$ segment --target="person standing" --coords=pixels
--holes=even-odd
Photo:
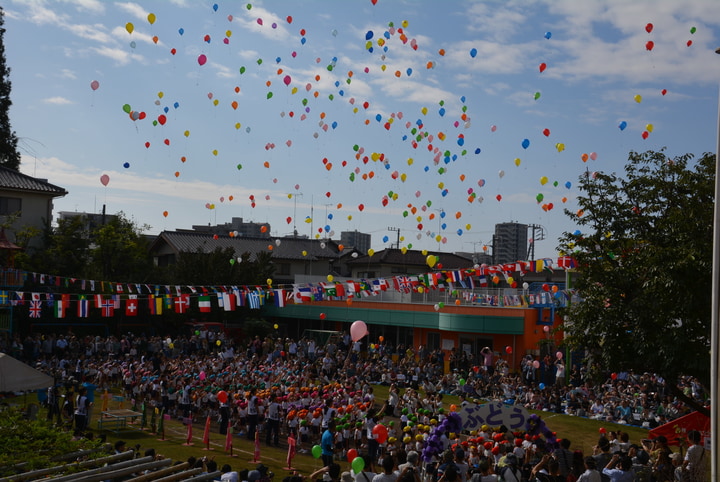
[[[324,466],[329,467],[333,463],[334,453],[334,433],[336,428],[336,424],[334,420],[330,420],[328,424],[327,428],[323,433],[321,439],[322,461]]]
[[[493,356],[494,356],[493,352],[490,348],[486,346],[480,352],[483,357],[483,365],[487,373],[488,377],[492,378],[494,371]]]
[[[258,399],[256,395],[256,389],[254,386],[250,391],[248,402],[247,413],[248,425],[247,438],[252,441],[256,440],[255,439],[255,432],[256,432],[259,419],[258,408]]]
[[[219,433],[225,435],[227,434],[228,427],[230,421],[231,409],[228,403],[229,399],[225,398],[225,402],[221,402],[219,410],[220,420]]]
[[[87,422],[89,403],[87,396],[87,389],[84,387],[80,387],[76,400],[76,405],[74,413],[75,429],[81,432],[85,430],[87,426]]]
[[[271,446],[271,442],[275,447],[279,447],[280,408],[280,406],[276,397],[273,397],[267,408],[266,421],[266,444]]]
[[[710,457],[710,453],[700,445],[701,435],[699,431],[695,430],[690,430],[687,436],[688,440],[691,444],[688,448],[680,469],[683,481],[699,482],[703,479],[707,471],[707,464]]]

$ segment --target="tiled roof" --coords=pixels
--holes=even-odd
[[[251,253],[251,261],[257,252],[272,252],[272,258],[280,260],[303,260],[314,261],[320,259],[335,259],[339,257],[338,247],[336,241],[327,241],[298,238],[263,238],[216,236],[208,233],[184,231],[163,231],[153,243],[167,242],[177,253],[184,252],[197,252],[199,248],[206,253],[212,252],[217,248],[224,249],[229,247],[234,249],[236,256],[247,252]],[[307,256],[303,256],[303,252],[307,252]],[[272,251],[269,250],[268,246],[272,246]]]
[[[42,180],[26,175],[14,170],[0,166],[0,189],[21,191],[39,193],[51,195],[54,197],[67,195],[68,193],[65,189]]]
[[[438,256],[439,260],[438,262],[442,264],[442,269],[464,269],[472,267],[473,263],[472,259],[457,255],[452,253],[434,252],[428,252],[424,255],[421,251],[413,250],[407,250],[404,255],[400,249],[387,249],[374,253],[372,257],[365,255],[347,261],[348,265],[389,264],[411,266],[424,266],[427,270],[427,257],[430,255]]]

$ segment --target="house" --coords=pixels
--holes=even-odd
[[[32,177],[11,169],[0,167],[0,220],[5,221],[14,214],[18,216],[11,225],[5,229],[9,240],[14,241],[16,232],[24,228],[33,227],[42,231],[52,223],[53,200],[58,197],[62,197],[69,193],[65,189],[49,183],[45,180]],[[37,236],[31,242],[30,247],[39,247],[42,242],[42,236]]]
[[[255,237],[220,235],[190,230],[162,231],[150,246],[150,252],[157,266],[166,266],[176,263],[180,254],[200,252],[210,253],[217,249],[232,248],[237,257],[247,252],[251,254],[251,262],[257,252],[270,252],[276,269],[273,278],[276,285],[295,283],[295,275],[319,276],[325,277],[329,274],[337,273],[340,268],[341,246],[337,241],[289,237]]]

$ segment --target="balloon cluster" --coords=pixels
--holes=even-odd
[[[441,454],[443,450],[443,443],[441,438],[444,433],[460,433],[462,430],[462,421],[460,415],[454,412],[450,412],[447,417],[442,420],[431,433],[429,437],[425,440],[425,445],[422,452],[422,459],[426,462],[430,462],[434,456],[435,457]]]

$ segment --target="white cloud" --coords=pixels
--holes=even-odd
[[[115,4],[119,9],[131,15],[137,19],[147,21],[148,13],[150,13],[140,5],[136,3],[130,2],[119,2]]]
[[[120,65],[127,65],[132,60],[143,61],[145,57],[135,54],[131,54],[124,50],[118,48],[102,47],[96,47],[89,49],[100,55],[114,60]]]
[[[56,97],[47,98],[43,99],[43,102],[48,104],[63,105],[67,105],[72,104],[74,103],[70,100],[66,98],[59,96],[54,96]]]

